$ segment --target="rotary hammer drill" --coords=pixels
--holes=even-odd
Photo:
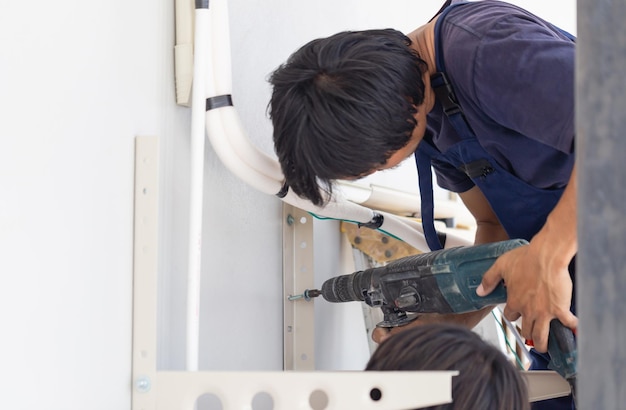
[[[410,318],[406,313],[461,313],[475,311],[487,306],[505,303],[507,295],[505,286],[501,282],[496,289],[485,297],[479,297],[475,291],[482,281],[482,277],[500,255],[519,246],[528,245],[527,241],[518,239],[473,246],[445,249],[402,258],[381,267],[377,267],[331,278],[324,282],[320,290],[315,289],[305,291],[305,298],[321,296],[328,302],[337,302],[362,301],[373,307],[380,307],[385,319],[376,326],[380,327],[396,327],[405,325],[415,318]],[[577,356],[576,343],[572,331],[564,326],[558,319],[553,319],[550,326],[548,349],[551,359],[549,368],[555,371],[568,381],[574,395],[577,372],[576,368]]]

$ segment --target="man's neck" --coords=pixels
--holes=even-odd
[[[435,95],[430,85],[430,77],[436,72],[435,45],[434,39],[435,35],[434,29],[437,17],[428,23],[418,28],[407,35],[412,41],[411,47],[417,52],[421,59],[425,61],[427,69],[423,76],[423,80],[425,85],[425,95],[423,107],[424,107],[427,113],[431,111],[434,105],[435,99]]]
[[[435,24],[438,18],[438,16],[428,23],[419,27],[408,35],[412,42],[411,46],[426,63],[429,76],[436,72],[434,30]]]

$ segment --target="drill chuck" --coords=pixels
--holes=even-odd
[[[323,297],[326,301],[337,303],[338,302],[364,301],[364,295],[362,287],[363,283],[367,284],[370,280],[372,273],[372,269],[369,270],[356,272],[350,275],[343,275],[332,278],[324,282],[322,286],[321,293]]]

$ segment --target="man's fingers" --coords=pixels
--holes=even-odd
[[[503,278],[500,270],[499,265],[496,260],[496,262],[483,276],[481,283],[476,290],[476,294],[482,297],[487,295],[493,291],[497,286]]]
[[[397,327],[389,328],[384,328],[378,327],[373,330],[372,335],[372,339],[375,343],[379,344],[391,336],[405,330],[412,325],[409,325]]]
[[[388,328],[382,328],[378,327],[373,330],[372,335],[372,339],[375,343],[379,344],[381,343],[388,338],[391,334]]]
[[[550,319],[547,320],[535,321],[532,331],[532,335],[531,339],[533,340],[534,346],[537,351],[543,353],[547,352],[548,348],[548,339],[550,323]]]
[[[563,313],[565,314],[558,315],[557,318],[563,325],[573,330],[575,330],[578,326],[578,319],[571,311],[567,311]]]
[[[522,322],[521,333],[522,337],[523,337],[528,340],[532,340],[532,336],[533,326],[534,325],[533,321],[528,320],[527,321],[523,315],[522,317]]]
[[[517,320],[521,317],[520,313],[511,309],[506,304],[503,313],[504,317],[508,320],[512,322],[516,321]]]

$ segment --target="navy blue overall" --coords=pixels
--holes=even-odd
[[[415,153],[422,201],[422,222],[427,242],[431,250],[441,249],[442,245],[434,228],[431,160],[438,160],[450,164],[466,173],[485,196],[510,238],[522,238],[529,241],[543,226],[547,217],[561,197],[564,189],[542,189],[532,186],[513,175],[498,164],[481,146],[458,105],[451,86],[446,79],[439,33],[441,23],[449,10],[466,3],[461,3],[450,6],[442,12],[435,26],[435,42],[437,73],[431,79],[431,85],[437,95],[438,102],[442,105],[447,117],[459,135],[461,140],[442,153],[427,140],[421,140]],[[573,405],[571,396],[534,403],[533,409],[572,409]],[[531,349],[532,361],[531,369],[547,369],[548,357]],[[573,261],[569,266],[573,281],[573,265]]]

